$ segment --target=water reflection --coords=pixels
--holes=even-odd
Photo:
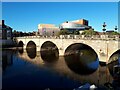
[[[59,52],[57,46],[53,43],[49,41],[45,42],[41,47],[40,54],[41,54],[41,58],[46,62],[54,62],[58,60],[59,58]]]
[[[23,54],[24,50],[23,47],[21,48],[19,48],[18,51],[20,54]]]
[[[112,84],[115,90],[120,90],[120,50],[117,51],[111,55],[110,60],[109,58],[108,65],[109,71],[110,73],[113,78],[113,80]]]
[[[99,63],[97,55],[94,51],[93,49],[86,45],[77,43],[78,44],[74,44],[68,47],[65,52],[65,60],[67,65],[70,69],[76,73],[83,75],[91,74],[92,73],[96,71],[98,67]]]
[[[28,56],[32,59],[34,59],[36,56],[36,45],[33,41],[29,41],[31,42],[28,42],[26,49]]]
[[[34,59],[36,56],[36,48],[27,48],[26,51],[27,51],[27,55],[32,59]]]
[[[38,65],[29,62],[31,61],[31,60],[26,63],[26,60],[23,60],[23,59],[16,56],[16,55],[20,55],[18,54],[14,54],[10,52],[6,51],[3,55],[3,58],[6,57],[8,58],[3,59],[3,67],[9,67],[7,68],[6,69],[6,74],[4,70],[3,73],[4,73],[2,79],[3,77],[2,88],[4,90],[21,90],[25,89],[32,90],[47,90],[45,89],[50,88],[50,90],[57,90],[59,89],[64,90],[66,89],[73,90],[73,88],[75,88],[79,87],[80,83],[77,81],[72,80],[62,75],[56,74],[58,73],[53,72],[54,70],[47,69],[47,67],[43,66],[41,66],[40,62],[39,65]],[[37,60],[39,63],[39,59],[37,59]],[[33,63],[35,60],[32,60]],[[27,54],[25,53],[24,53],[25,55]],[[10,67],[7,66],[11,65],[10,66]],[[23,56],[22,54],[21,56]],[[48,68],[50,68],[49,66]]]
[[[117,51],[111,55],[111,56],[108,62],[109,64],[108,65],[109,71],[112,76],[114,75],[113,70],[115,65],[120,65],[120,50]]]
[[[3,50],[5,51],[2,51],[2,70],[5,71],[7,67],[12,65],[13,63],[12,56],[13,52],[12,51],[8,51],[7,49],[7,51]]]
[[[78,59],[78,57],[80,58],[77,54],[73,55],[75,57],[72,61],[70,65],[71,66],[73,62],[73,66],[77,66],[79,68],[77,69],[76,70],[76,74],[74,70],[70,70],[66,64],[64,57],[60,57],[58,61],[57,59],[57,62],[49,63],[46,64],[47,61],[44,63],[42,59],[41,60],[40,52],[37,52],[37,57],[33,60],[31,60],[28,56],[26,52],[25,52],[21,55],[22,54],[17,54],[6,51],[9,53],[6,53],[7,55],[12,54],[12,58],[7,58],[12,60],[11,63],[12,64],[5,63],[6,61],[3,63],[6,64],[6,65],[7,68],[3,72],[3,89],[10,90],[16,89],[15,90],[21,89],[20,90],[24,89],[28,89],[35,90],[35,89],[40,90],[45,90],[46,88],[50,88],[50,90],[60,90],[58,89],[64,90],[68,90],[66,89],[73,90],[73,88],[75,88],[79,87],[81,84],[85,84],[87,82],[91,84],[93,84],[103,86],[106,81],[106,67],[101,67],[97,70],[94,73],[90,74],[92,71],[90,70],[94,70],[94,64],[97,63],[97,60],[93,61],[85,61],[84,63],[88,62],[87,63],[87,65],[85,64],[86,65],[79,64],[81,63]],[[87,71],[85,71],[85,72],[80,68],[82,68]],[[81,69],[82,70],[80,72],[79,69]],[[85,66],[87,69],[84,69]],[[70,61],[72,60],[70,59],[69,59]],[[84,72],[83,74],[82,72],[82,71]],[[82,73],[82,75],[80,75],[81,73]],[[6,56],[5,54],[4,57]],[[98,82],[99,79],[99,84]],[[78,60],[78,62],[76,61]],[[74,62],[75,60],[75,64]],[[99,69],[99,73],[98,71]],[[78,74],[79,72],[80,74]],[[111,76],[110,78],[112,78]],[[9,61],[10,63],[10,60]],[[89,67],[91,68],[88,68]],[[108,74],[109,76],[109,73]],[[83,75],[84,74],[86,75]],[[87,75],[88,74],[90,75]]]
[[[24,51],[23,48],[24,43],[21,41],[20,41],[17,46],[18,52],[21,54],[23,54]]]

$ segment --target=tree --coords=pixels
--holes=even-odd
[[[19,36],[22,37],[24,35],[22,31],[20,33],[19,31]]]
[[[61,30],[60,30],[58,34],[59,35],[65,35],[69,34],[69,31],[65,29]]]
[[[15,36],[16,38],[17,31],[15,30],[12,32],[14,38]]]
[[[79,35],[80,34],[78,30],[74,30],[76,31],[73,31],[74,36],[75,35]]]
[[[119,33],[115,31],[110,34],[112,35],[120,35],[120,33]]]
[[[91,30],[85,30],[82,32],[82,36],[83,35],[89,36],[96,35],[99,33],[97,31]]]

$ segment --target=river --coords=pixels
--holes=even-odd
[[[54,55],[52,54],[46,54],[49,56],[44,56],[41,52],[37,52],[34,50],[27,50],[27,52],[21,49],[22,50],[3,50],[2,53],[2,86],[3,90],[24,90],[22,89],[29,90],[59,90],[57,89],[64,90],[73,90],[73,89],[85,84],[88,83],[92,85],[93,84],[100,88],[104,88],[104,84],[108,82],[111,83],[112,83],[113,79],[111,72],[110,74],[110,69],[108,66],[100,64],[98,59],[91,61],[86,60],[82,61],[82,59],[86,59],[84,58],[78,58],[77,54],[72,56],[72,55],[64,57],[60,57],[54,58]],[[86,57],[86,58],[90,58],[91,57]],[[42,57],[40,56],[43,55]]]

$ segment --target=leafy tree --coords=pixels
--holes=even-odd
[[[78,30],[76,30],[72,33],[75,35],[79,35],[80,34]]]
[[[69,34],[69,31],[65,29],[63,29],[59,31],[58,35],[65,35]]]
[[[15,29],[12,33],[14,38],[15,36],[16,38],[17,32]]]
[[[120,35],[120,33],[115,31],[110,34],[112,35]]]
[[[83,30],[85,31],[81,34],[83,35],[90,36],[99,34],[98,33],[98,32],[91,29],[92,30]]]

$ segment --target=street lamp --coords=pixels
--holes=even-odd
[[[54,37],[54,30],[52,33]]]
[[[114,29],[117,30],[118,29],[116,25]]]
[[[105,36],[106,37],[105,33],[106,29],[105,27],[107,26],[105,22],[104,22],[102,26],[103,26],[103,29],[102,29]]]
[[[105,27],[107,26],[105,22],[104,22],[102,26],[103,26],[103,30],[102,28],[103,32],[107,30],[106,29]]]

